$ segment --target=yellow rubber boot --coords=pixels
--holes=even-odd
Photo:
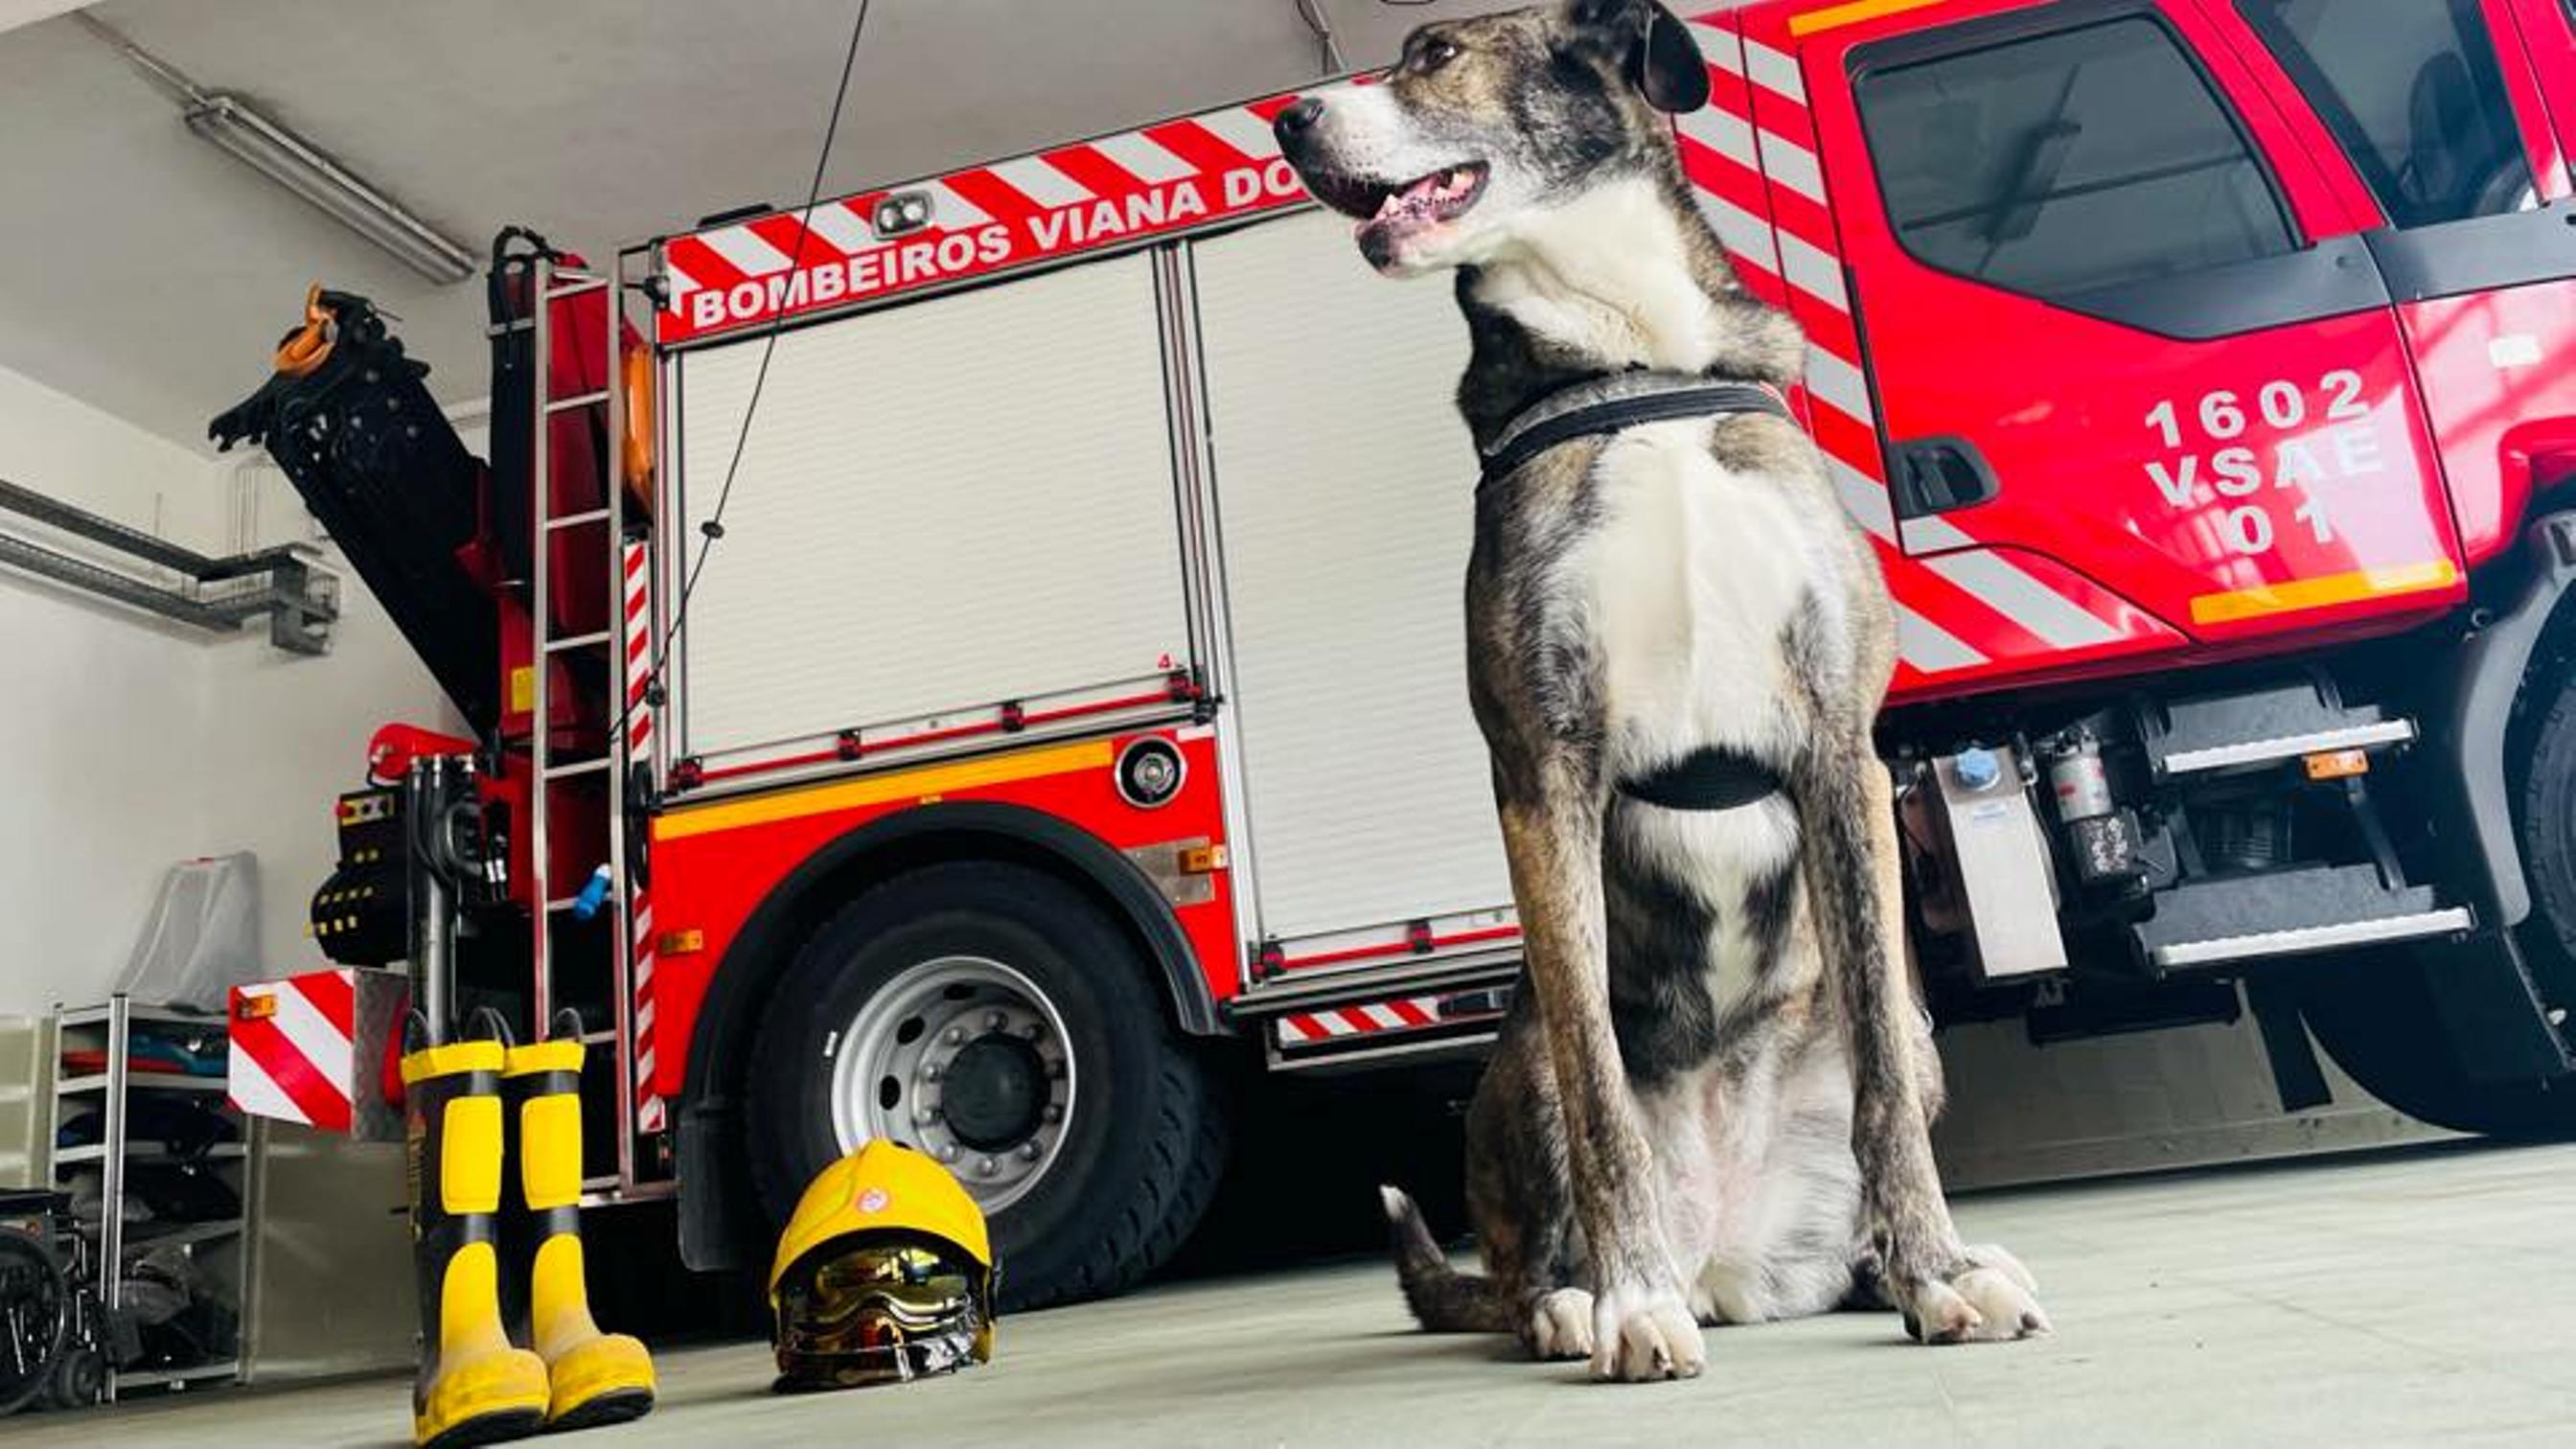
[[[543,1427],[550,1394],[545,1364],[536,1355],[513,1346],[504,1327],[498,1295],[499,1253],[496,1231],[506,1162],[500,1080],[505,1051],[498,1042],[478,1041],[425,1048],[402,1058],[411,1218],[424,1327],[422,1361],[413,1396],[414,1442],[425,1449],[460,1449],[533,1434]]]
[[[578,1204],[582,1152],[579,1087],[584,1051],[576,1019],[557,1039],[508,1050],[504,1086],[518,1139],[519,1189],[526,1213],[523,1254],[531,1345],[543,1362],[551,1387],[545,1422],[549,1429],[584,1428],[637,1418],[652,1409],[657,1382],[649,1353],[637,1338],[601,1332],[589,1310]]]

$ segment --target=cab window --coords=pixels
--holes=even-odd
[[[2240,0],[2241,12],[2333,133],[2395,226],[2413,227],[2514,211],[2531,205],[2533,181],[2477,0]]]
[[[2299,243],[2271,182],[2205,78],[2160,23],[2140,15],[1872,68],[1865,59],[1854,91],[1896,238],[1909,253],[1935,268],[2049,300],[2295,251]]]

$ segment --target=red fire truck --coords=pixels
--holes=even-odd
[[[1488,1042],[1514,984],[1519,939],[1463,681],[1456,589],[1469,541],[1472,450],[1447,401],[1466,341],[1445,289],[1378,280],[1280,162],[1268,126],[1285,95],[822,203],[719,217],[593,268],[522,247],[496,273],[495,460],[440,452],[442,522],[386,527],[351,488],[316,505],[482,732],[469,758],[490,865],[465,895],[463,984],[537,1021],[572,1003],[599,1033],[600,1198],[677,1193],[691,1262],[744,1262],[813,1171],[864,1138],[897,1137],[947,1161],[988,1208],[1020,1302],[1078,1297],[1133,1282],[1192,1229],[1227,1147],[1209,1066],[1230,1053],[1284,1073],[1418,1064]],[[1677,125],[1684,167],[1747,287],[1796,316],[1811,342],[1801,410],[1899,602],[1902,663],[1881,734],[1901,794],[1915,960],[1940,1017],[2025,1016],[2043,1039],[2256,1015],[2290,1105],[2325,1092],[2310,1034],[2374,1092],[2438,1123],[2507,1134],[2576,1127],[2564,1004],[2576,997],[2576,562],[2575,42],[2567,0],[1767,0],[1694,18],[1716,95]],[[346,879],[316,918],[363,936]]]

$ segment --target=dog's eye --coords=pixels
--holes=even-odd
[[[1425,43],[1417,53],[1416,66],[1419,73],[1429,74],[1460,55],[1460,48],[1452,42],[1442,39],[1433,39]]]

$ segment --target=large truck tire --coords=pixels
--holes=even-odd
[[[2346,1071],[2374,1095],[2412,1116],[2453,1130],[2509,1138],[2576,1137],[2576,1077],[2554,1081],[2488,1081],[2473,1074],[2443,1032],[2435,992],[2439,964],[2407,952],[2390,952],[2348,968],[2333,962],[2309,976],[2301,1007],[2318,1040]],[[2515,726],[2508,734],[2520,849],[2534,907],[2516,937],[2544,1000],[2563,1008],[2576,990],[2576,678],[2562,649],[2546,652],[2525,686]]]
[[[2412,1117],[2454,1131],[2511,1139],[2550,1139],[2576,1135],[2576,1077],[2555,1082],[2482,1079],[2471,1072],[2445,1033],[2433,983],[2439,963],[2400,949],[2360,959],[2333,959],[2308,972],[2301,992],[2301,1012],[2317,1041],[2347,1074],[2381,1101]]]
[[[925,867],[882,882],[835,913],[799,949],[763,1014],[750,1073],[747,1136],[754,1185],[773,1226],[781,1225],[814,1175],[865,1140],[886,1136],[943,1160],[985,1210],[1000,1268],[1001,1305],[1014,1310],[1118,1293],[1171,1256],[1205,1212],[1228,1146],[1224,1113],[1205,1067],[1176,1033],[1139,949],[1109,915],[1063,880],[1017,864],[962,862]]]
[[[2508,738],[2521,745],[2515,781],[2518,840],[2534,902],[2521,936],[2542,980],[2576,991],[2576,666],[2567,656],[2576,627],[2576,614],[2558,620],[2522,696],[2520,721]]]

